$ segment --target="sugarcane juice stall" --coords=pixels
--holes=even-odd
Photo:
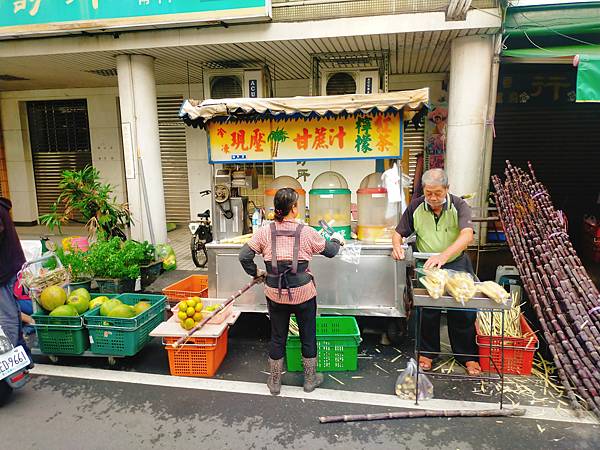
[[[209,162],[212,168],[213,220],[215,241],[207,244],[209,297],[224,298],[229,296],[249,279],[238,262],[238,253],[251,234],[246,198],[239,194],[239,187],[253,187],[251,172],[243,168],[249,163],[293,164],[310,161],[402,159],[403,120],[424,108],[428,100],[428,88],[417,90],[381,94],[283,98],[206,100],[200,103],[189,100],[184,103],[181,114],[187,124],[204,128],[208,135]],[[310,266],[318,289],[318,308],[320,313],[360,316],[376,316],[388,318],[390,329],[397,330],[406,315],[404,302],[406,293],[406,261],[395,262],[391,257],[391,232],[397,223],[401,212],[397,205],[388,203],[386,189],[381,186],[381,174],[366,174],[357,192],[359,213],[357,239],[352,240],[350,201],[351,192],[343,174],[327,170],[315,178],[309,193],[308,224],[318,229],[321,219],[343,235],[354,252],[354,264],[340,254],[331,261],[317,254]],[[265,205],[254,205],[265,210],[265,220],[270,218],[273,195],[278,188],[290,187],[298,191],[301,207],[299,220],[304,220],[305,189],[292,177],[277,177],[265,192]],[[266,300],[261,287],[256,286],[235,303],[242,312],[267,312]],[[391,215],[388,209],[396,208]]]

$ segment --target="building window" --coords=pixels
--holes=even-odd
[[[27,102],[28,118],[32,153],[72,152],[90,152],[90,139],[87,106],[87,100],[81,100],[39,101]]]

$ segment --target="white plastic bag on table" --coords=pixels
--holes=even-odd
[[[396,379],[395,392],[398,397],[409,400],[415,400],[416,385],[417,381],[417,363],[412,357],[406,367]],[[433,398],[433,385],[426,375],[422,374],[419,374],[418,381],[418,400],[427,400]]]

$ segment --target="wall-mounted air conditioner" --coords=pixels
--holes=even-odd
[[[380,93],[380,73],[378,69],[360,69],[351,70],[329,69],[323,69],[321,73],[320,86],[320,95],[366,94]]]
[[[219,70],[207,70],[203,72],[204,97],[213,99],[246,97],[249,98],[261,98],[270,96],[270,78],[267,69],[221,69]]]

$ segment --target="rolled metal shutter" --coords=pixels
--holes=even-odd
[[[56,201],[61,192],[58,186],[62,172],[66,170],[80,170],[88,165],[92,165],[92,159],[89,132],[89,126],[86,99],[79,100],[37,101],[27,103],[29,132],[31,145],[38,209],[39,216],[49,213],[51,205]],[[79,214],[73,218],[77,221],[83,220]]]
[[[492,173],[504,176],[505,161],[510,160],[513,165],[527,170],[527,161],[531,162],[538,180],[548,188],[555,207],[566,212],[570,222],[570,229],[576,232],[580,229],[583,214],[594,210],[600,191],[600,105],[589,103],[568,103],[547,105],[509,104],[498,104],[495,119],[496,137],[493,148]]]
[[[403,141],[403,151],[408,152],[409,164],[409,175],[414,178],[417,162],[417,157],[424,152],[424,127],[421,126],[420,128],[415,130],[414,126],[411,124],[404,130]],[[412,185],[410,191],[412,194]]]
[[[190,221],[190,207],[185,125],[178,116],[180,106],[183,102],[183,97],[159,97],[157,101],[158,109],[159,131],[164,194],[167,222],[184,223]]]

